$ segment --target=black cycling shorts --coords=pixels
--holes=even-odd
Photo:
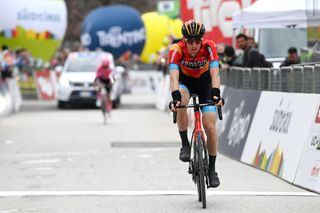
[[[213,102],[211,93],[212,87],[211,77],[209,72],[205,72],[200,78],[194,78],[183,75],[182,76],[180,72],[179,86],[180,90],[181,88],[187,91],[191,97],[192,94],[197,94],[199,98],[199,103],[211,103]],[[217,110],[215,106],[206,106],[202,108],[201,107],[202,112],[216,112]]]
[[[99,82],[103,84],[104,84],[105,88],[108,93],[110,93],[112,87],[112,83],[111,83],[110,79],[105,79],[100,77],[99,79],[98,77]]]

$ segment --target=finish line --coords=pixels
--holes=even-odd
[[[196,191],[0,191],[0,197],[10,197],[33,196],[158,196],[169,195],[173,196],[178,195],[193,195],[197,194]],[[302,197],[320,197],[320,195],[312,192],[283,192],[261,191],[213,191],[207,190],[206,192],[208,196],[279,196]]]

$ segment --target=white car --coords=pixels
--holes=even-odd
[[[103,58],[108,57],[110,62],[110,66],[113,71],[114,78],[116,79],[111,91],[111,99],[113,103],[113,107],[116,108],[119,106],[121,100],[122,88],[121,89],[122,81],[122,77],[121,73],[123,69],[120,67],[115,67],[113,57],[111,53],[100,51],[92,52],[94,51],[89,51],[85,52],[74,52],[70,53],[62,69],[60,77],[58,83],[58,107],[63,108],[70,104],[92,103],[96,103],[96,90],[94,86],[94,81],[96,74],[97,67],[101,64]]]

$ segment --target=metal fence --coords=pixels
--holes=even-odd
[[[222,69],[220,73],[221,79],[221,83],[227,86],[236,88],[257,90],[274,91],[288,92],[303,93],[320,93],[320,63],[315,65],[295,66],[276,68],[252,68],[231,67],[228,69]]]

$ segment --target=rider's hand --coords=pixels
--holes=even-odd
[[[171,93],[173,101],[171,101],[169,105],[169,109],[173,112],[176,111],[177,107],[181,104],[181,94],[179,90],[175,90]]]
[[[211,93],[213,101],[216,103],[216,106],[221,106],[221,107],[223,106],[225,102],[223,98],[220,95],[220,89],[218,88],[212,88]]]

